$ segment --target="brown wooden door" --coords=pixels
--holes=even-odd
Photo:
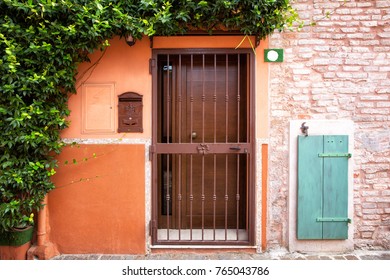
[[[187,106],[186,115],[186,122],[183,128],[188,141],[192,143],[219,143],[221,145],[233,146],[226,143],[236,143],[238,139],[245,140],[245,130],[238,131],[238,114],[247,112],[239,109],[237,100],[238,88],[238,74],[237,55],[231,56],[222,55],[217,57],[201,56],[192,57],[192,68],[190,56],[183,60],[184,66],[182,76],[186,81],[186,89],[185,93]],[[198,228],[225,228],[236,228],[237,222],[241,223],[245,220],[237,205],[238,201],[245,206],[245,189],[241,186],[245,186],[245,176],[241,177],[237,173],[237,165],[245,162],[238,163],[238,156],[225,154],[200,154],[188,157],[185,162],[188,175],[186,184],[186,207],[181,211],[185,211],[183,222],[184,226]],[[240,196],[237,201],[237,193]]]
[[[193,239],[193,230],[202,230],[202,235],[205,230],[210,229],[214,230],[223,229],[247,230],[249,217],[248,204],[250,173],[250,156],[252,149],[248,119],[250,115],[249,96],[249,55],[240,53],[234,54],[206,54],[161,55],[157,57],[158,78],[157,83],[157,130],[155,148],[157,155],[157,213],[157,228],[171,230],[190,230],[189,241]],[[181,241],[180,234],[175,236],[175,241]],[[170,239],[169,234],[165,238]]]

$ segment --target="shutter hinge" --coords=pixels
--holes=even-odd
[[[152,161],[154,153],[155,153],[155,146],[154,145],[150,145],[149,148],[149,160]]]
[[[351,223],[351,219],[349,218],[332,217],[320,217],[315,220],[318,222],[344,222]]]
[[[154,59],[149,59],[149,74],[152,74],[153,69],[156,65],[156,60]]]
[[[351,158],[352,154],[350,153],[319,153],[318,156],[321,157],[344,157]]]

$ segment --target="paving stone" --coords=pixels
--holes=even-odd
[[[270,258],[268,254],[266,253],[259,254],[255,253],[253,254],[248,254],[250,260],[269,260]]]
[[[86,260],[88,259],[88,255],[65,255],[63,258],[63,260]]]
[[[121,258],[121,260],[144,260],[145,258],[145,256],[139,255],[123,255]]]
[[[359,260],[359,258],[355,255],[345,255],[345,258],[348,260]]]
[[[360,260],[358,259],[367,260],[390,260],[390,251],[357,251],[353,253],[342,255],[327,255],[317,254],[319,255],[312,254],[308,255],[300,253],[287,253],[274,254],[267,252],[261,254],[243,253],[239,252],[199,254],[195,253],[189,253],[181,254],[177,253],[171,254],[158,254],[136,255],[85,254],[77,254],[73,255],[69,254],[60,255],[51,259],[56,260]]]
[[[360,259],[365,260],[379,260],[380,258],[380,256],[374,255],[362,255],[361,254]]]
[[[320,260],[320,257],[316,255],[309,255],[311,256],[307,256],[306,259],[309,260]]]
[[[365,255],[360,255],[360,259],[365,260],[390,260],[390,254],[369,254]]]
[[[291,260],[295,259],[291,256],[289,255],[287,256],[283,256],[279,259],[282,260]]]
[[[122,256],[118,255],[102,255],[100,259],[101,260],[122,260]]]
[[[101,257],[101,255],[91,254],[89,255],[87,255],[86,260],[99,260]]]

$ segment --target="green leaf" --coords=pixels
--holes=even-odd
[[[97,7],[101,12],[103,10],[103,6],[98,2],[96,2]]]

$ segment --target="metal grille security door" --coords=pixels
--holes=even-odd
[[[153,83],[153,141],[151,150],[153,170],[153,190],[152,239],[154,244],[230,244],[249,245],[253,239],[253,214],[251,210],[253,206],[252,170],[253,166],[252,91],[252,77],[253,59],[250,50],[232,52],[199,50],[195,51],[171,51],[155,50],[152,63]]]

